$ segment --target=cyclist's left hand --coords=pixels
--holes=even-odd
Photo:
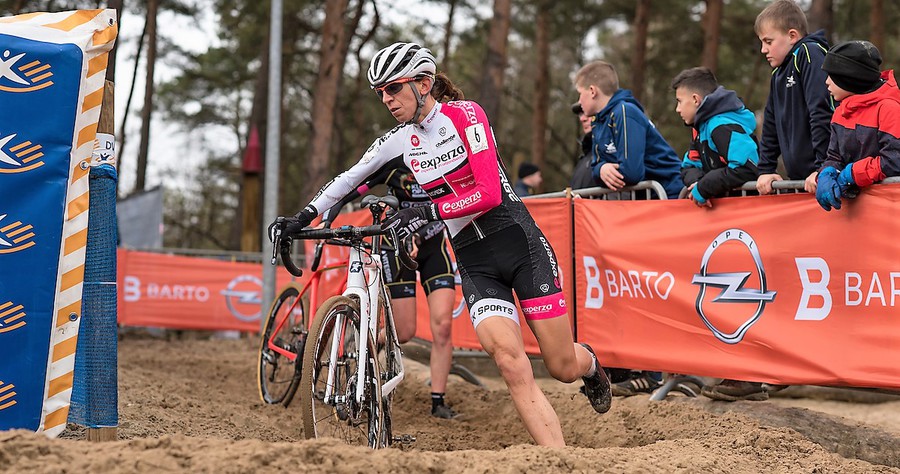
[[[436,211],[433,204],[425,206],[418,206],[405,208],[387,216],[381,225],[382,230],[395,230],[399,239],[401,240],[405,239],[432,220],[437,220]]]

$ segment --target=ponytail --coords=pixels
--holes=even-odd
[[[434,83],[431,89],[431,95],[439,102],[444,102],[462,100],[465,98],[463,92],[455,85],[452,82],[446,74],[442,72],[435,74]]]

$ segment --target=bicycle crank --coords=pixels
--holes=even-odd
[[[410,444],[416,442],[416,437],[412,435],[406,434],[397,436],[393,436],[392,441],[393,443]]]

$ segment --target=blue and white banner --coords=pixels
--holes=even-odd
[[[76,343],[80,317],[88,214],[88,170],[96,139],[108,54],[117,33],[114,9],[54,13],[40,13],[0,18],[0,429],[25,428],[55,436],[65,428],[72,386]]]

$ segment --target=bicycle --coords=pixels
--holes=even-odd
[[[393,232],[387,233],[381,229],[380,222],[386,206],[398,209],[398,201],[394,196],[377,197],[369,195],[363,199],[362,206],[371,210],[374,225],[364,227],[344,226],[333,229],[291,229],[287,223],[275,228],[274,237],[273,265],[276,261],[275,252],[280,253],[284,265],[293,275],[300,276],[302,272],[289,257],[293,239],[325,240],[328,245],[350,246],[350,257],[347,263],[348,277],[346,289],[342,294],[328,299],[318,309],[308,332],[308,344],[304,344],[302,372],[299,385],[305,438],[336,437],[350,444],[363,444],[375,449],[392,445],[391,406],[393,392],[404,377],[402,354],[394,325],[389,294],[382,278],[381,251],[396,247],[401,262],[413,270],[417,266]]]

